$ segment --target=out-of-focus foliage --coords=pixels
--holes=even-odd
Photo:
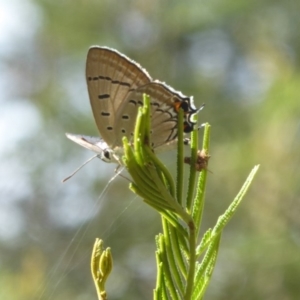
[[[160,231],[159,216],[127,190],[128,181],[122,177],[113,181],[106,193],[102,193],[108,181],[114,174],[114,167],[99,161],[91,163],[64,185],[60,181],[92,154],[65,139],[64,133],[69,132],[98,135],[91,111],[84,78],[85,58],[90,45],[106,45],[117,49],[138,62],[149,71],[152,77],[162,80],[188,95],[194,95],[196,105],[207,104],[200,114],[200,122],[209,122],[212,126],[212,137],[209,184],[204,219],[206,228],[214,224],[218,216],[228,205],[255,164],[261,164],[260,171],[240,210],[223,235],[217,267],[206,299],[298,299],[300,292],[300,225],[299,185],[300,113],[300,34],[300,1],[121,1],[95,0],[85,1],[13,0],[1,4],[0,29],[0,102],[1,106],[0,189],[0,250],[1,254],[0,299],[97,299],[89,269],[90,254],[96,236],[105,240],[105,247],[111,247],[114,258],[114,268],[107,287],[110,299],[151,299],[155,282],[154,235]],[[163,156],[165,163],[172,170],[176,156],[174,152]]]

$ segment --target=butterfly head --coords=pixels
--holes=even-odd
[[[112,149],[108,147],[103,149],[102,149],[101,153],[97,156],[103,161],[109,163],[113,162],[114,163],[120,164],[120,160],[118,156],[113,149]]]

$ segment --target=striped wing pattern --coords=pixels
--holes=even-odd
[[[139,65],[135,63],[116,51],[105,47],[91,47],[88,53],[86,67],[86,77],[90,101],[97,126],[102,138],[104,139],[109,146],[113,147],[120,143],[120,140],[116,140],[115,130],[116,130],[115,126],[118,122],[116,117],[118,111],[124,102],[129,93],[139,87],[148,83],[152,80],[146,71],[142,69]],[[137,115],[137,109],[131,113]]]
[[[192,97],[187,97],[161,82],[157,81],[153,81],[146,71],[139,65],[122,54],[115,50],[105,47],[91,47],[88,53],[86,67],[86,76],[90,100],[95,120],[101,136],[109,146],[113,149],[122,145],[122,137],[126,135],[129,139],[133,133],[137,114],[138,107],[142,105],[144,92],[150,96],[152,110],[151,111],[151,117],[152,139],[153,147],[157,148],[173,141],[177,136],[177,123],[178,119],[177,115],[180,107],[185,111],[185,132],[190,132],[193,128],[195,124],[190,118],[197,110],[193,103]]]
[[[177,132],[178,110],[183,101],[189,99],[188,97],[184,98],[162,82],[154,81],[150,83],[140,87],[130,93],[124,103],[130,103],[130,105],[134,103],[138,105],[142,105],[143,98],[143,94],[146,94],[150,96],[151,112],[151,133],[152,131],[151,139],[153,148],[157,148],[171,142],[177,138]],[[120,110],[120,120],[124,114],[126,115],[130,107],[124,105],[124,109]],[[122,134],[117,132],[119,139],[122,139]],[[134,129],[134,122],[133,122],[132,129]]]

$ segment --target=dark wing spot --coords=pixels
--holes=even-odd
[[[135,105],[138,103],[134,100],[129,100],[129,103],[131,103]]]
[[[193,125],[195,124],[190,124],[189,122],[185,121],[184,124],[184,131],[185,133],[189,133],[189,132],[193,131],[194,127]]]
[[[97,98],[101,99],[105,99],[110,97],[110,95],[108,94],[102,94],[97,96],[99,97]]]
[[[113,79],[107,76],[98,75],[100,76],[96,77],[87,77],[87,78],[89,81],[92,80],[104,79],[103,80],[111,81],[112,84],[117,84],[126,86],[130,87],[131,86],[130,84],[126,82],[122,82],[117,80],[111,80]]]
[[[109,126],[108,125],[107,130],[113,130],[113,127]]]
[[[123,114],[122,119],[129,119],[129,116],[128,115],[124,115]]]
[[[103,76],[99,75],[98,77],[99,79],[103,79],[106,80],[111,81],[111,78],[106,76]]]
[[[157,102],[152,102],[151,105],[159,107],[161,105]]]
[[[182,102],[180,106],[183,110],[185,113],[189,111],[189,107],[190,108],[188,103],[186,102]]]
[[[108,112],[101,112],[101,115],[104,116],[110,116],[110,113]]]
[[[124,133],[127,131],[124,129],[121,130],[123,134]]]
[[[123,82],[115,80],[113,81],[114,80],[110,81],[113,83],[111,84],[117,84],[130,87],[131,85],[129,83],[125,82]]]

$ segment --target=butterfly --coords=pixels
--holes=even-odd
[[[157,80],[153,80],[145,69],[135,62],[116,50],[106,47],[93,46],[88,51],[86,63],[86,78],[89,96],[90,101],[93,113],[101,138],[67,133],[68,138],[82,146],[95,152],[99,158],[106,162],[114,162],[121,165],[120,157],[123,153],[122,139],[125,135],[130,141],[133,135],[138,108],[143,105],[143,94],[150,95],[151,115],[151,138],[153,150],[161,150],[173,145],[177,137],[178,112],[181,107],[184,112],[184,132],[187,133],[193,131],[196,124],[193,120],[193,115],[199,112],[203,106],[197,109],[193,102],[193,97],[188,97],[170,87],[166,84]]]

